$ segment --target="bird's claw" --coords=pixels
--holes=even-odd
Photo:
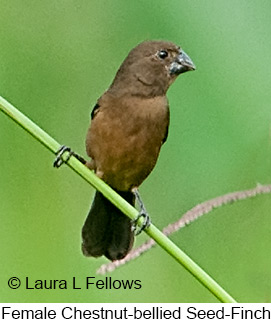
[[[57,155],[54,161],[53,166],[57,168],[59,168],[63,163],[67,163],[69,160],[71,156],[73,156],[77,159],[83,164],[85,165],[87,163],[85,159],[76,153],[71,150],[72,149],[64,145],[62,145],[56,153]],[[67,152],[69,154],[64,157],[64,153]]]
[[[67,163],[70,158],[74,153],[72,152],[70,148],[64,145],[62,145],[59,149],[56,154],[58,154],[57,155],[54,161],[53,166],[57,168],[59,168],[63,163]],[[65,152],[68,152],[68,155],[64,157],[65,156],[63,156]]]
[[[138,215],[132,222],[132,230],[134,233],[134,235],[139,235],[142,231],[150,226],[151,222],[150,218],[147,212],[141,210]],[[142,216],[144,219],[144,221],[142,225],[137,229],[138,221]]]

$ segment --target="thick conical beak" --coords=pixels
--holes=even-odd
[[[183,51],[181,51],[181,53],[176,57],[175,61],[171,64],[170,69],[170,73],[172,74],[176,74],[178,75],[185,72],[195,70],[196,68],[196,67],[193,62],[187,54]]]

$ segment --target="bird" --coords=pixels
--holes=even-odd
[[[169,41],[149,40],[141,43],[131,50],[119,68],[111,85],[97,101],[91,113],[91,120],[86,137],[86,151],[91,160],[86,162],[86,166],[93,171],[112,188],[118,192],[127,202],[134,206],[137,198],[140,202],[142,214],[146,213],[138,192],[138,188],[151,172],[156,164],[160,150],[168,137],[169,119],[169,106],[166,94],[169,87],[179,75],[185,72],[195,70],[195,65],[187,54],[177,45]],[[82,251],[85,256],[97,257],[104,256],[113,261],[123,259],[133,247],[134,237],[131,220],[97,190],[94,199],[82,229]]]

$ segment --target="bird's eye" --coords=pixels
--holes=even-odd
[[[158,56],[162,59],[164,59],[168,56],[168,52],[166,50],[162,50],[158,52]]]

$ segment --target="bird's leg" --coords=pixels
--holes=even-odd
[[[73,156],[78,159],[81,163],[86,164],[86,162],[84,158],[75,153],[68,147],[64,145],[60,147],[56,154],[58,154],[57,155],[54,161],[53,166],[57,168],[59,168],[63,163],[67,163],[71,156]],[[68,152],[68,154],[64,159],[64,153],[67,152]]]
[[[139,235],[142,231],[150,225],[151,221],[147,211],[141,198],[139,192],[137,188],[135,188],[132,190],[139,205],[140,209],[138,216],[132,222],[132,230],[133,230],[135,235]],[[139,218],[140,218],[143,217],[144,219],[144,221],[140,228],[137,231],[136,229]]]

